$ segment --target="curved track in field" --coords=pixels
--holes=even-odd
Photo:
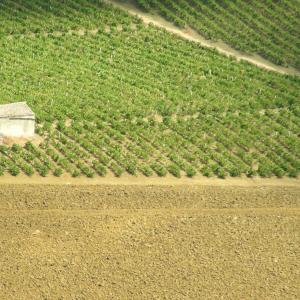
[[[206,39],[197,32],[191,28],[181,29],[175,26],[174,25],[158,15],[154,15],[143,11],[136,7],[134,4],[121,2],[116,0],[106,0],[106,2],[110,3],[126,11],[131,14],[140,17],[145,24],[151,23],[156,26],[164,29],[185,39],[195,42],[199,43],[202,47],[212,48],[225,55],[235,57],[238,61],[243,60],[262,68],[284,74],[292,75],[296,75],[300,76],[300,72],[296,69],[291,67],[287,68],[276,65],[258,55],[250,55],[236,50],[223,42],[215,42]]]

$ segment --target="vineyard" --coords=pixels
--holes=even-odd
[[[247,1],[239,0],[210,0],[206,1],[198,0],[181,0],[177,1],[167,0],[162,1],[158,0],[134,0],[143,9],[147,11],[160,13],[163,17],[181,27],[191,26],[207,39],[224,41],[237,49],[245,52],[258,54],[278,65],[293,66],[300,69],[300,49],[299,45],[300,35],[300,4],[299,0],[286,0],[282,1],[264,0]]]
[[[224,178],[228,176],[297,177],[300,170],[300,142],[299,138],[300,120],[299,90],[300,78],[265,71],[245,62],[239,62],[179,38],[153,26],[145,26],[139,19],[100,1],[93,0],[67,1],[44,1],[40,0],[22,1],[11,0],[0,2],[0,104],[26,100],[37,116],[37,133],[43,140],[39,145],[29,142],[24,145],[0,145],[0,176],[9,173],[14,176],[23,173],[29,176],[35,174],[60,176],[65,172],[74,177],[83,176],[92,177],[111,173],[118,177],[125,173],[148,176],[164,176],[171,174],[176,177],[202,175]],[[203,10],[195,10],[198,1],[178,1],[172,7],[169,0],[163,7],[159,1],[146,1],[155,8],[164,8],[163,12],[179,20],[188,22],[210,38],[231,37],[230,43],[243,50],[258,52],[278,63],[299,66],[299,47],[296,42],[299,37],[296,18],[287,18],[287,14],[297,11],[293,1],[283,1],[282,6],[271,1],[245,3],[235,0],[229,15],[222,13],[229,0],[220,5],[214,1],[206,1]],[[254,13],[259,15],[256,24],[262,31],[244,24],[240,34],[234,35],[230,30],[239,30],[238,24],[230,20],[230,15],[245,5],[249,8],[244,10],[249,22]],[[278,23],[271,23],[269,12],[273,4],[272,12],[280,19],[272,18],[273,22],[283,23],[281,30],[266,38],[265,34]],[[196,19],[202,22],[212,17],[210,6],[217,6],[216,14],[222,14],[224,20],[213,15],[214,23],[205,21],[206,27],[193,23]],[[268,8],[264,19],[258,12],[261,6]],[[250,5],[257,8],[250,13]],[[242,16],[236,14],[236,21]]]

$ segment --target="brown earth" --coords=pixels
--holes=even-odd
[[[222,185],[93,185],[1,184],[0,192],[0,299],[284,299],[300,299],[299,281],[300,259],[299,247],[300,237],[300,186],[294,185],[258,185],[254,186]]]
[[[18,144],[22,146],[23,146],[28,142],[30,141],[31,142],[35,145],[39,145],[44,140],[43,137],[40,136],[36,134],[32,137],[9,137],[7,136],[3,137],[3,144],[10,147],[14,144]],[[0,182],[1,184],[1,179]]]
[[[228,208],[232,209],[283,208],[300,208],[300,186],[264,186],[246,187],[242,186],[194,185],[180,185],[168,186],[150,185],[146,186],[138,185],[48,185],[28,185],[0,184],[0,210],[50,210],[78,210],[88,210],[141,209],[145,210],[150,209],[194,209],[198,210],[207,209],[221,209]]]

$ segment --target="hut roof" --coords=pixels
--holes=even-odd
[[[28,119],[35,118],[35,116],[33,112],[30,108],[26,103],[27,102],[19,102],[15,103],[0,105],[0,118],[24,118]]]

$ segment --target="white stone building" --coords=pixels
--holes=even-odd
[[[33,112],[25,102],[19,102],[15,103],[0,105],[0,136],[9,137],[30,137],[34,136],[35,128],[35,116]]]

